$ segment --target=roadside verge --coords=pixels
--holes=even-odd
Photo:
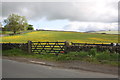
[[[79,70],[83,70],[87,71],[98,72],[110,74],[118,75],[118,67],[105,65],[99,64],[95,64],[87,62],[80,61],[76,60],[72,61],[51,61],[39,59],[31,58],[17,57],[9,57],[3,56],[3,59],[7,59],[12,60],[23,62],[37,64],[47,66],[57,67],[61,68],[65,68]]]

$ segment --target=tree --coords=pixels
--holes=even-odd
[[[34,30],[33,25],[28,25],[27,28],[27,30]]]
[[[9,15],[9,17],[3,21],[6,23],[5,27],[6,29],[14,32],[15,35],[17,31],[21,31],[26,29],[26,27],[28,24],[26,19],[25,16],[20,16],[16,14],[13,14]]]

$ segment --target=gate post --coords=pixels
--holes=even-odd
[[[31,50],[32,45],[32,41],[28,41],[28,53],[32,53],[32,48]]]
[[[69,51],[68,46],[69,48],[69,42],[67,41],[65,41],[65,53],[68,53]]]

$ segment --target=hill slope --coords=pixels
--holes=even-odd
[[[101,33],[112,34],[119,34],[119,32],[117,31],[99,31],[95,32],[90,32],[93,33]]]
[[[23,34],[16,35],[12,36],[8,36],[0,37],[0,40],[2,37],[2,39],[1,43],[2,41],[5,42],[20,43],[25,43],[29,40],[34,41],[66,41],[75,42],[90,43],[117,43],[118,41],[118,35],[102,34],[88,33],[72,32],[68,32],[52,31],[33,31],[35,32],[31,32]]]

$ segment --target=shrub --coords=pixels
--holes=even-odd
[[[29,25],[27,28],[27,30],[34,30],[33,25]]]
[[[107,50],[102,53],[106,54],[110,54],[110,52],[111,51]]]
[[[92,48],[89,52],[89,56],[95,56],[97,52],[96,48]]]

